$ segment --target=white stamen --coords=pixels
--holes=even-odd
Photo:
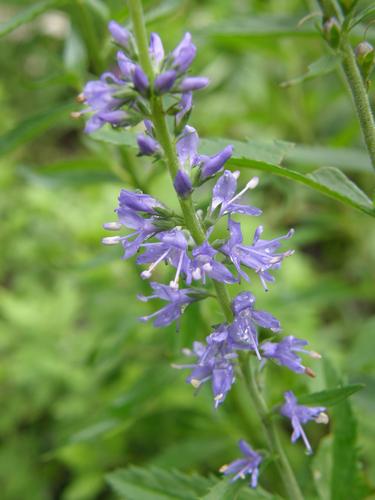
[[[169,253],[170,249],[169,249],[161,255],[155,262],[151,264],[149,268],[141,273],[142,280],[143,279],[148,279],[151,277],[152,273],[155,268],[167,255]]]
[[[232,174],[235,178],[237,181],[240,176],[240,171],[235,171],[233,172],[232,173]]]
[[[121,229],[122,225],[121,223],[116,221],[117,222],[110,222],[103,224],[103,228],[107,230],[113,231],[117,231],[117,230]]]
[[[230,200],[227,204],[228,205],[232,203],[244,194],[246,191],[250,189],[254,189],[257,185],[259,181],[259,178],[255,177],[251,179],[241,191]]]
[[[198,388],[201,384],[201,382],[199,380],[195,379],[191,379],[190,384],[191,382],[191,384],[194,388]]]
[[[193,279],[197,280],[201,279],[201,272],[200,268],[196,268],[192,273],[192,275]]]
[[[223,473],[228,469],[228,465],[226,464],[222,466],[221,466],[219,470],[219,472]]]
[[[309,356],[314,359],[320,359],[323,357],[317,352],[313,351],[309,351]]]
[[[224,395],[221,393],[216,396],[214,398],[215,401],[219,401],[223,399]]]
[[[173,289],[178,289],[179,285],[179,277],[181,270],[184,253],[182,250],[180,253],[180,256],[177,268],[176,273],[174,280],[170,282],[170,287],[175,288]]]
[[[116,245],[121,242],[121,237],[119,236],[114,236],[112,237],[106,237],[102,238],[102,243],[105,245]]]
[[[207,262],[208,263],[205,263],[202,267],[205,272],[211,272],[212,270],[212,266],[211,264]]]
[[[315,422],[319,424],[328,424],[329,422],[329,418],[327,414],[323,412],[322,412],[315,418]]]

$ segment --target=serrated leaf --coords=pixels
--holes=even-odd
[[[61,106],[44,111],[25,119],[25,120],[17,125],[11,130],[0,137],[0,155],[7,154],[23,144],[39,136],[54,125],[58,123],[60,126],[63,121],[69,121],[69,113],[77,106],[73,103],[69,103]]]
[[[321,76],[328,74],[336,69],[340,59],[337,55],[328,54],[313,62],[314,63],[309,64],[307,72],[299,77],[281,83],[281,87],[288,87],[299,84],[305,81]]]
[[[270,173],[302,183],[334,199],[351,206],[369,215],[375,217],[375,209],[370,199],[347,177],[340,171],[333,167],[323,167],[314,172],[305,175],[291,169],[263,162],[259,162],[246,158],[234,161],[237,166],[252,168]]]
[[[279,165],[285,156],[293,147],[292,143],[281,141],[236,141],[225,139],[202,139],[200,145],[199,152],[211,155],[231,143],[234,147],[234,153],[229,163],[242,167],[255,169],[281,176],[304,184],[328,196],[344,203],[375,217],[375,209],[372,202],[363,191],[338,169],[333,167],[323,167],[309,174],[304,174]],[[93,139],[116,145],[137,148],[135,134],[129,131],[115,130],[108,127],[104,127],[91,135]]]
[[[200,500],[231,500],[235,498],[239,500],[250,500],[265,499],[271,500],[277,498],[258,486],[254,489],[250,488],[247,481],[237,481],[232,483],[227,479],[223,479],[211,488],[208,493],[201,497]]]
[[[365,387],[364,384],[354,384],[334,389],[326,390],[310,394],[299,396],[298,400],[300,404],[304,404],[322,406],[332,406],[337,404],[343,401],[352,395]]]
[[[4,36],[8,34],[24,24],[28,23],[45,12],[51,9],[61,5],[66,2],[63,0],[45,0],[33,4],[29,7],[22,11],[18,13],[6,22],[0,24],[0,37]]]
[[[130,467],[126,469],[120,469],[107,475],[108,482],[119,496],[127,500],[195,500],[206,493],[209,488],[216,482],[212,479],[207,478],[194,474],[190,475],[177,471],[160,469],[155,467],[144,468],[136,467]]]
[[[294,147],[293,143],[279,140],[257,140],[239,141],[221,138],[216,139],[201,139],[199,146],[200,153],[211,155],[215,154],[229,144],[232,144],[234,148],[233,158],[250,157],[255,160],[279,164],[287,153]],[[93,139],[115,145],[131,147],[137,149],[136,135],[132,132],[125,130],[116,130],[109,127],[102,127],[100,130],[96,131],[89,136]]]

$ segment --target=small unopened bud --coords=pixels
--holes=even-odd
[[[176,191],[180,198],[187,198],[190,194],[192,191],[192,183],[190,178],[188,174],[184,171],[180,169],[179,169],[177,173],[173,182],[174,187]]]
[[[122,225],[121,223],[116,221],[117,222],[110,222],[103,224],[103,228],[106,230],[112,231],[116,231],[121,229]]]
[[[341,29],[339,24],[336,18],[332,17],[326,21],[323,25],[323,33],[324,37],[330,46],[335,49],[339,47],[340,41],[340,35]]]
[[[80,94],[76,96],[76,102],[81,104],[85,102],[85,98],[83,93],[80,93]]]
[[[310,368],[309,367],[305,367],[305,374],[311,378],[315,378],[316,376],[315,372]]]
[[[375,61],[375,51],[373,46],[369,42],[364,41],[357,45],[355,49],[355,53],[358,64],[361,70],[363,76],[366,81],[369,77],[374,67]]]
[[[329,418],[327,414],[323,412],[322,412],[315,418],[315,422],[319,424],[328,424],[329,422]]]
[[[70,117],[73,119],[77,119],[81,118],[82,114],[82,113],[78,111],[74,111],[70,113]]]

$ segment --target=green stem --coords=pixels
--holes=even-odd
[[[279,437],[276,425],[271,416],[266,403],[259,389],[253,372],[250,365],[250,361],[248,353],[241,353],[240,358],[240,362],[246,385],[259,415],[263,429],[268,441],[269,447],[272,452],[277,458],[276,463],[285,488],[288,494],[288,498],[295,500],[303,500],[303,497],[288,459],[285,453]]]
[[[271,451],[277,453],[279,460],[279,466],[280,474],[284,482],[291,500],[302,500],[302,496],[287,458],[283,450],[276,430],[272,422],[265,424],[265,419],[269,412],[265,402],[252,381],[251,375],[243,364],[242,369],[254,405],[264,426]],[[151,94],[151,112],[157,138],[163,149],[168,169],[173,180],[179,168],[177,155],[168,127],[162,104],[161,98]],[[143,69],[147,74],[152,83],[154,76],[148,50],[147,37],[141,0],[129,0],[129,7],[139,54],[139,59]],[[183,199],[179,198],[180,205],[184,216],[186,226],[197,244],[202,244],[206,239],[204,231],[194,209],[191,197]],[[214,281],[217,299],[222,308],[226,321],[232,323],[233,317],[229,294],[224,284]]]
[[[323,15],[323,19],[336,15],[339,20],[343,22],[342,27],[340,49],[342,57],[341,65],[347,84],[349,88],[365,142],[372,165],[375,170],[375,124],[374,117],[365,83],[355,57],[352,47],[348,38],[348,34],[345,30],[345,20],[341,8],[335,0],[318,0]]]
[[[344,39],[341,47],[343,55],[342,62],[342,68],[346,78],[352,97],[369,155],[372,164],[375,170],[375,123],[366,87],[355,57],[353,50],[348,40]]]

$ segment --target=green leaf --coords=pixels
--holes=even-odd
[[[63,0],[44,0],[33,4],[29,7],[22,11],[18,13],[13,17],[9,20],[4,23],[0,23],[0,37],[4,36],[21,26],[33,20],[45,12],[62,4],[66,2]]]
[[[286,160],[287,165],[298,165],[300,171],[302,165],[314,167],[317,165],[328,165],[332,167],[336,167],[343,171],[361,172],[365,172],[373,174],[373,170],[368,155],[364,150],[349,148],[341,148],[322,146],[311,146],[300,144],[296,144],[294,148],[290,150],[287,155]]]
[[[249,488],[248,481],[238,481],[232,484],[228,479],[224,479],[212,487],[206,495],[200,497],[200,500],[229,500],[236,499],[240,500],[275,499],[276,497],[264,490],[258,485],[256,489]]]
[[[354,384],[334,389],[326,390],[314,393],[301,396],[298,397],[299,403],[304,404],[314,405],[331,406],[335,405],[343,401],[353,394],[364,388],[364,384]]]
[[[335,70],[337,66],[340,59],[337,55],[328,54],[323,56],[319,59],[308,66],[307,72],[299,77],[293,79],[288,81],[282,82],[280,86],[286,88],[320,76],[326,75]]]
[[[349,24],[349,30],[353,29],[352,28],[360,23],[370,23],[374,20],[375,16],[375,5],[371,5],[364,9],[351,19],[351,20]]]
[[[331,411],[331,424],[333,435],[333,445],[332,468],[331,479],[330,483],[331,491],[330,500],[341,500],[348,497],[352,500],[360,500],[362,497],[358,471],[357,442],[357,424],[349,400],[343,401]],[[340,380],[333,367],[326,358],[324,361],[324,367],[327,387],[331,387],[339,384]]]
[[[291,179],[306,185],[328,196],[344,203],[375,217],[375,209],[372,202],[363,191],[339,170],[333,167],[323,167],[309,174],[304,174],[279,165],[285,156],[292,148],[294,144],[283,141],[236,141],[225,139],[202,139],[200,145],[200,152],[206,154],[214,154],[226,145],[231,144],[235,147],[230,163],[240,167],[256,169]],[[127,131],[119,131],[107,127],[103,128],[92,134],[91,138],[112,144],[136,148],[136,139],[134,133]]]
[[[320,500],[330,500],[330,480],[332,468],[332,444],[333,440],[331,435],[330,435],[323,438],[320,442],[317,452],[313,455],[311,467],[315,486]]]
[[[108,482],[119,496],[127,500],[195,500],[206,493],[207,491],[214,483],[214,479],[205,478],[196,474],[188,475],[178,471],[166,470],[154,467],[145,468],[135,467],[128,467],[130,468],[117,470],[107,475]]]
[[[369,215],[375,217],[375,209],[371,200],[343,173],[339,170],[333,167],[323,167],[310,174],[305,175],[291,169],[263,162],[259,162],[246,158],[236,160],[232,162],[241,167],[252,168],[274,174],[286,178],[291,179],[308,186],[336,200],[353,207]]]
[[[61,125],[62,121],[69,121],[69,113],[76,108],[76,104],[71,102],[67,104],[41,112],[26,119],[20,123],[13,129],[6,133],[0,136],[0,156],[11,152],[23,144],[39,136],[56,124]]]
[[[211,155],[215,154],[229,144],[234,145],[234,151],[233,158],[251,157],[253,160],[279,164],[287,153],[294,147],[293,143],[279,140],[257,140],[239,141],[221,138],[219,139],[200,139],[199,151],[204,154]],[[92,139],[108,143],[115,145],[131,147],[137,149],[136,135],[132,132],[123,130],[116,130],[105,126],[90,135]]]

